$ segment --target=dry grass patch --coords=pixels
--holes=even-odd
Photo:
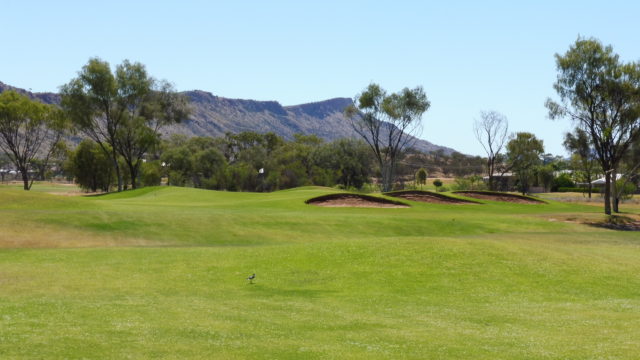
[[[169,245],[146,239],[133,238],[124,236],[117,236],[101,235],[70,229],[61,229],[56,227],[39,225],[39,226],[26,229],[6,226],[0,234],[0,249],[17,248],[80,248],[103,247],[132,246],[150,246]]]

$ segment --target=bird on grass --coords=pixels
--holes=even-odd
[[[256,278],[256,274],[255,273],[253,274],[246,279],[248,280],[250,284],[253,284],[252,280],[253,282],[253,278],[254,279]]]

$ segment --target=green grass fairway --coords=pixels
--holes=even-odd
[[[530,205],[481,201],[481,205],[445,205],[410,202],[411,209],[325,208],[304,204],[306,199],[335,191],[322,188],[302,188],[268,194],[218,192],[183,188],[159,187],[95,197],[69,197],[0,186],[0,359],[549,359],[637,359],[640,355],[640,233],[615,231],[585,226],[574,220],[602,218],[600,207],[573,203]],[[255,272],[258,278],[252,286],[245,278]]]

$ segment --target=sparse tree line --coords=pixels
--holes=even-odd
[[[93,141],[101,151],[102,156],[109,159],[120,192],[124,187],[124,174],[128,173],[132,189],[138,187],[137,179],[145,154],[160,142],[160,131],[163,126],[182,121],[189,113],[188,102],[165,81],[159,81],[148,75],[143,64],[125,61],[113,70],[107,62],[95,58],[89,60],[74,79],[61,87],[61,106],[46,105],[12,91],[0,93],[0,147],[21,174],[25,191],[30,189],[34,178],[32,174],[38,167],[46,169],[52,154],[61,150],[62,134],[79,134]]]
[[[589,195],[592,189],[591,183],[595,177],[603,175],[605,180],[603,188],[605,213],[619,212],[619,201],[631,191],[640,167],[639,149],[640,145],[640,62],[622,62],[611,46],[604,46],[599,40],[579,38],[564,55],[556,54],[556,62],[558,73],[554,88],[560,100],[548,99],[546,103],[551,119],[568,118],[574,122],[576,128],[565,136],[564,146],[571,154],[570,166],[574,169],[577,181],[587,184]],[[487,167],[490,187],[494,182],[494,176],[501,168],[516,172],[522,192],[527,191],[533,170],[540,167],[541,155],[544,151],[542,143],[529,133],[514,133],[506,145],[507,149],[506,161],[500,161],[500,150],[505,145],[507,131],[506,118],[494,112],[483,113],[475,128],[477,137],[483,145],[488,156]]]
[[[240,133],[218,138],[188,138],[176,136],[163,140],[160,135],[163,127],[184,121],[190,114],[189,102],[167,83],[149,76],[142,64],[125,61],[112,70],[109,64],[97,58],[90,59],[74,79],[61,87],[61,107],[45,105],[10,90],[0,94],[0,149],[21,175],[25,190],[30,189],[34,176],[43,179],[52,162],[61,163],[63,134],[83,135],[85,139],[68,157],[63,168],[87,189],[107,191],[114,183],[117,190],[157,184],[165,177],[171,185],[243,191],[267,191],[311,184],[360,188],[374,177],[382,191],[404,186],[404,182],[424,183],[425,172],[459,177],[459,186],[481,187],[477,174],[487,174],[487,189],[506,190],[505,175],[509,173],[517,179],[514,185],[525,194],[533,185],[548,188],[574,186],[573,182],[585,184],[591,194],[591,182],[600,175],[605,177],[604,195],[605,213],[618,212],[619,202],[635,183],[640,164],[640,63],[622,62],[612,49],[595,39],[579,38],[564,55],[556,54],[558,76],[554,86],[558,99],[545,102],[551,118],[570,118],[576,129],[565,136],[564,146],[572,154],[568,161],[544,153],[543,142],[532,133],[520,132],[508,135],[507,118],[495,111],[482,112],[474,127],[475,134],[487,153],[486,158],[439,152],[424,154],[413,151],[412,146],[421,129],[420,119],[431,105],[422,87],[389,93],[376,84],[371,84],[355,97],[353,105],[345,109],[345,115],[362,141],[342,140],[326,143],[317,137],[299,135],[289,142],[273,134]],[[554,176],[564,169],[572,169],[573,175]]]
[[[297,135],[293,141],[286,141],[273,133],[261,134],[253,132],[245,132],[237,134],[228,134],[222,138],[200,137],[187,138],[181,135],[174,135],[158,144],[143,161],[137,174],[137,183],[143,186],[157,186],[165,179],[168,185],[232,191],[270,191],[308,185],[335,186],[358,189],[370,181],[371,158],[366,147],[362,142],[351,139],[342,139],[327,143],[315,136]],[[65,168],[80,186],[91,191],[101,190],[105,191],[117,183],[110,159],[94,141],[84,140],[74,151],[70,152]],[[122,174],[124,186],[132,183],[132,174],[125,169]]]
[[[397,169],[404,170],[400,163],[411,151],[411,145],[419,128],[419,117],[431,106],[421,87],[389,94],[377,85],[370,85],[356,100],[356,104],[344,111],[364,141],[345,139],[327,143],[314,136],[297,135],[291,142],[272,134],[243,133],[214,138],[173,136],[163,140],[160,134],[163,127],[181,122],[189,116],[190,110],[187,100],[175,92],[169,83],[150,77],[142,64],[126,61],[112,69],[107,62],[93,58],[79,71],[78,75],[60,88],[61,106],[46,105],[10,90],[0,95],[0,147],[22,176],[25,190],[29,190],[34,179],[44,179],[50,170],[73,179],[87,191],[118,191],[159,184],[164,178],[170,185],[238,191],[269,191],[307,185],[341,186],[345,188],[360,189],[374,178],[384,191],[396,187]],[[62,140],[64,134],[84,138],[75,149],[67,150]]]
[[[487,151],[487,158],[483,159],[485,163],[485,171],[488,175],[487,190],[519,190],[525,195],[532,186],[542,188],[546,191],[561,191],[565,189],[584,192],[590,199],[594,191],[606,193],[605,186],[594,188],[593,181],[605,175],[599,163],[597,153],[587,132],[578,127],[565,134],[564,146],[571,155],[567,159],[544,152],[543,142],[530,133],[524,132],[513,133],[508,137],[505,130],[500,137],[492,137],[498,145],[493,144],[496,151],[492,152],[488,142],[490,131],[484,130],[498,125],[506,127],[506,116],[491,111],[491,120],[500,117],[501,122],[487,122],[486,113],[482,113],[481,119],[475,123],[476,135]],[[640,138],[636,138],[619,163],[619,168],[625,174],[616,181],[612,181],[611,187],[615,189],[612,193],[612,200],[616,205],[635,192],[639,178],[640,162]],[[516,178],[513,183],[508,182],[509,178]],[[477,128],[483,129],[479,135]]]

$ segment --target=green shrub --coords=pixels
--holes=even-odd
[[[455,190],[487,190],[487,186],[483,181],[482,177],[475,175],[471,175],[473,176],[455,178],[453,186],[451,187]]]
[[[636,190],[636,186],[632,183],[630,182],[626,182],[623,180],[618,180],[616,183],[616,188],[620,195],[619,197],[622,201],[631,199]]]
[[[72,175],[75,181],[83,190],[95,192],[99,190],[107,192],[111,184],[115,179],[112,163],[110,158],[98,144],[85,138],[77,147],[74,151],[70,153],[64,166],[67,173]],[[123,172],[125,167],[120,167]],[[108,146],[106,150],[111,150]]]
[[[187,178],[184,174],[183,172],[175,170],[170,170],[168,173],[168,184],[174,186],[186,186],[187,182]]]
[[[561,188],[575,188],[575,184],[572,180],[570,174],[562,173],[564,174],[561,174],[557,177],[553,179],[551,187],[551,192],[557,191]]]
[[[160,185],[161,181],[162,173],[161,167],[159,161],[149,162],[143,163],[140,171],[141,175],[141,180],[142,186],[156,186]]]
[[[427,172],[424,168],[420,168],[416,173],[415,175],[416,181],[416,185],[420,185],[421,186],[426,184],[427,176]]]

